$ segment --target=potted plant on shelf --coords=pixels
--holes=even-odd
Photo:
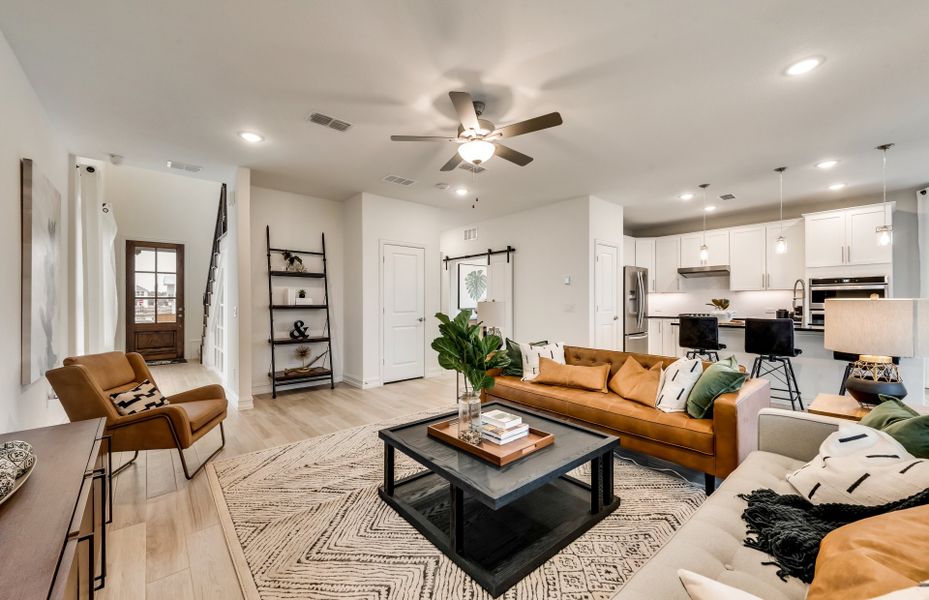
[[[501,350],[501,338],[495,335],[480,336],[481,323],[469,324],[471,310],[464,309],[453,319],[440,312],[435,315],[440,322],[439,329],[441,335],[432,342],[431,346],[438,354],[438,361],[441,367],[461,373],[464,377],[464,391],[459,397],[459,438],[474,445],[481,444],[481,419],[480,398],[481,390],[489,389],[494,386],[494,378],[488,374],[489,370],[502,368],[508,365],[510,360],[506,352]]]
[[[730,310],[730,300],[725,298],[713,299],[706,305],[714,307],[713,314],[722,322],[727,322],[731,321],[734,315],[734,311]]]

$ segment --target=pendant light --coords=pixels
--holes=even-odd
[[[887,218],[886,205],[887,201],[886,194],[886,177],[887,151],[895,145],[892,143],[881,145],[875,148],[882,151],[882,193],[883,197],[882,206],[884,217],[884,225],[876,227],[877,242],[879,246],[889,246],[892,242],[893,227],[887,223]]]
[[[706,230],[707,208],[707,189],[710,184],[700,184],[700,187],[703,191],[703,228],[702,243],[699,250],[699,259],[703,265],[709,260],[709,250],[706,241]]]
[[[783,234],[783,174],[787,167],[779,167],[774,170],[779,174],[779,195],[780,217],[780,231],[775,243],[775,253],[780,254],[786,254],[788,249],[786,240]]]

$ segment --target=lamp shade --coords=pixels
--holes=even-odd
[[[827,299],[825,305],[825,327],[824,344],[827,349],[847,353],[897,357],[929,357],[929,299],[913,299]]]
[[[482,321],[485,326],[489,328],[495,327],[499,329],[503,328],[505,324],[505,318],[506,302],[496,301],[477,302],[477,312],[478,320]]]

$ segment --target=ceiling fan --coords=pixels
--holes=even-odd
[[[497,142],[502,138],[509,138],[560,125],[563,123],[560,113],[555,112],[505,126],[497,129],[494,124],[480,117],[484,109],[484,101],[474,101],[470,93],[451,91],[449,95],[460,121],[457,137],[439,136],[419,136],[397,135],[390,136],[392,141],[403,141],[452,142],[459,145],[457,153],[439,170],[450,171],[456,168],[464,160],[476,166],[485,162],[495,155],[520,166],[528,165],[533,158]]]

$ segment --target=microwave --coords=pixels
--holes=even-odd
[[[889,282],[887,276],[867,276],[863,277],[815,278],[809,279],[809,326],[823,328],[825,324],[825,303],[827,299],[840,298],[866,299],[871,298],[886,298],[889,294]]]

